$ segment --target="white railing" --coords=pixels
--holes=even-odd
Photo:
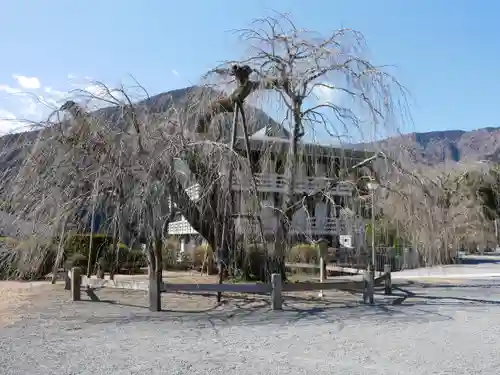
[[[347,228],[346,224],[340,220],[336,218],[328,217],[330,218],[323,218],[311,217],[304,220],[296,221],[292,221],[292,231],[299,233],[301,232],[315,234],[346,234]]]
[[[351,223],[345,220],[337,218],[320,218],[312,217],[304,220],[293,221],[291,227],[291,233],[306,233],[318,235],[339,234],[337,235],[348,234],[356,234],[363,233],[365,229],[365,224],[363,219],[356,219]],[[238,233],[260,233],[257,218],[240,217],[235,219],[236,229]],[[168,229],[168,234],[197,234],[197,232],[190,224],[187,220],[183,219],[169,224]],[[265,234],[275,233],[278,227],[278,222],[276,217],[270,217],[266,218],[262,218],[263,229]]]
[[[197,184],[190,186],[191,187],[185,189],[185,191],[189,198],[195,201],[199,199],[201,194],[201,188],[199,184]]]
[[[183,219],[181,220],[169,223],[168,228],[168,234],[174,235],[177,234],[196,234],[198,233],[191,225],[187,220]]]
[[[286,179],[284,174],[274,174],[256,173],[255,178],[258,191],[267,192],[280,192],[285,190],[286,186]],[[300,192],[311,192],[325,189],[329,184],[333,183],[336,179],[325,177],[306,177],[304,178],[297,178],[295,185],[295,191]],[[233,180],[233,190],[249,190],[251,187],[251,182],[250,177],[241,175],[239,179],[236,175]],[[340,183],[331,188],[330,192],[334,195],[340,195],[344,196],[352,194],[352,185],[345,183]]]
[[[302,233],[316,235],[326,235],[335,234],[339,235],[348,234],[358,234],[364,232],[364,223],[362,219],[356,219],[351,223],[348,222],[340,218],[334,218],[332,217],[326,218],[310,217],[312,218],[297,219],[292,221],[290,231],[292,233]],[[259,233],[258,222],[255,218],[239,217],[241,218],[236,218],[236,228],[239,233]],[[278,226],[278,221],[276,217],[262,219],[263,230],[265,234],[269,234],[276,233]]]
[[[267,174],[259,173],[255,175],[258,190],[264,192],[281,192],[285,190],[286,186],[286,179],[284,175],[278,174]],[[313,192],[327,188],[330,183],[333,183],[334,179],[325,177],[309,177],[305,178],[297,178],[295,185],[295,192]],[[347,196],[352,194],[352,186],[347,183],[340,183],[330,189],[329,192],[334,195],[343,196]],[[251,184],[251,180],[246,176],[239,179],[235,175],[233,182],[233,190],[250,190]],[[199,184],[195,184],[184,190],[191,200],[196,200],[200,199],[201,193],[201,188]]]

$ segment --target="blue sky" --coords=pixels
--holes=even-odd
[[[28,97],[15,94],[21,91],[28,91],[44,98],[49,104],[61,99],[62,93],[77,87],[85,87],[92,78],[115,86],[131,74],[153,94],[197,83],[202,74],[222,60],[238,58],[243,53],[237,39],[229,30],[247,26],[255,18],[273,14],[272,10],[289,12],[297,25],[324,33],[340,27],[351,27],[365,33],[375,63],[396,65],[395,75],[412,93],[411,109],[415,124],[402,128],[406,131],[422,131],[452,129],[471,129],[500,125],[497,119],[500,49],[500,2],[483,0],[467,1],[424,0],[420,1],[331,1],[255,0],[246,5],[242,2],[189,0],[181,1],[129,1],[125,2],[88,0],[79,2],[22,0],[3,0],[0,16],[0,44],[3,48],[0,63],[0,118],[14,117],[35,119],[45,113],[43,107]]]

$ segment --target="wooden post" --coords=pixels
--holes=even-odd
[[[409,266],[409,250],[408,248],[404,248],[403,251],[403,269],[411,268]]]
[[[366,271],[364,275],[364,280],[363,301],[364,303],[368,303],[373,304],[374,302],[374,273],[373,269],[370,265]]]
[[[319,254],[320,279],[320,283],[324,283],[327,278],[327,271],[326,267],[328,252],[328,241],[324,238],[320,239],[316,242],[318,246]],[[320,290],[319,295],[320,298],[324,297],[323,296],[323,290]]]
[[[281,274],[272,274],[271,277],[271,283],[272,287],[271,296],[272,310],[282,310],[282,304],[283,300],[282,297],[282,281]]]
[[[384,281],[384,291],[385,295],[391,295],[392,293],[392,289],[391,270],[391,265],[389,264],[385,264],[384,267],[384,273],[386,277]]]
[[[80,301],[81,299],[81,271],[79,267],[73,267],[71,270],[71,295],[72,301]]]
[[[320,283],[322,283],[326,280],[324,268],[325,262],[323,257],[320,257]],[[323,291],[324,290],[320,290],[319,293],[319,297],[321,298],[324,296]]]
[[[327,271],[326,267],[328,260],[328,241],[323,238],[318,241],[317,242],[319,249],[320,263],[320,281],[323,281],[327,279]],[[322,272],[323,276],[321,276]]]
[[[67,290],[71,290],[71,270],[65,270],[64,273],[64,280],[65,284],[64,289]]]

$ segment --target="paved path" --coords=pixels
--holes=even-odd
[[[471,256],[466,258],[480,261],[482,258],[486,263],[463,264],[432,267],[426,268],[410,269],[394,272],[391,275],[394,280],[415,280],[432,278],[433,279],[473,279],[496,278],[500,278],[500,257],[490,257]],[[346,267],[339,267],[329,263],[327,270],[335,272],[342,272],[356,274],[362,274],[364,270]],[[315,268],[319,266],[315,265],[297,263],[289,266],[300,268]],[[492,259],[496,259],[498,263],[492,261]]]

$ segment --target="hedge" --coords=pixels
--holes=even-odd
[[[76,266],[82,267],[86,270],[88,264],[90,240],[90,234],[77,234],[67,238],[64,245],[65,249],[64,256],[65,260],[65,268],[70,268]],[[113,250],[113,237],[101,234],[92,234],[92,251],[90,255],[92,271],[93,272],[100,267],[104,268],[105,272],[109,272],[116,259],[116,254]],[[127,269],[129,273],[136,271],[140,268],[147,267],[147,259],[145,254],[140,250],[130,249],[125,245],[120,243],[118,255],[118,271]]]
[[[319,250],[318,245],[314,244],[297,244],[290,249],[286,257],[288,262],[293,263],[304,263],[315,264],[319,262]]]

